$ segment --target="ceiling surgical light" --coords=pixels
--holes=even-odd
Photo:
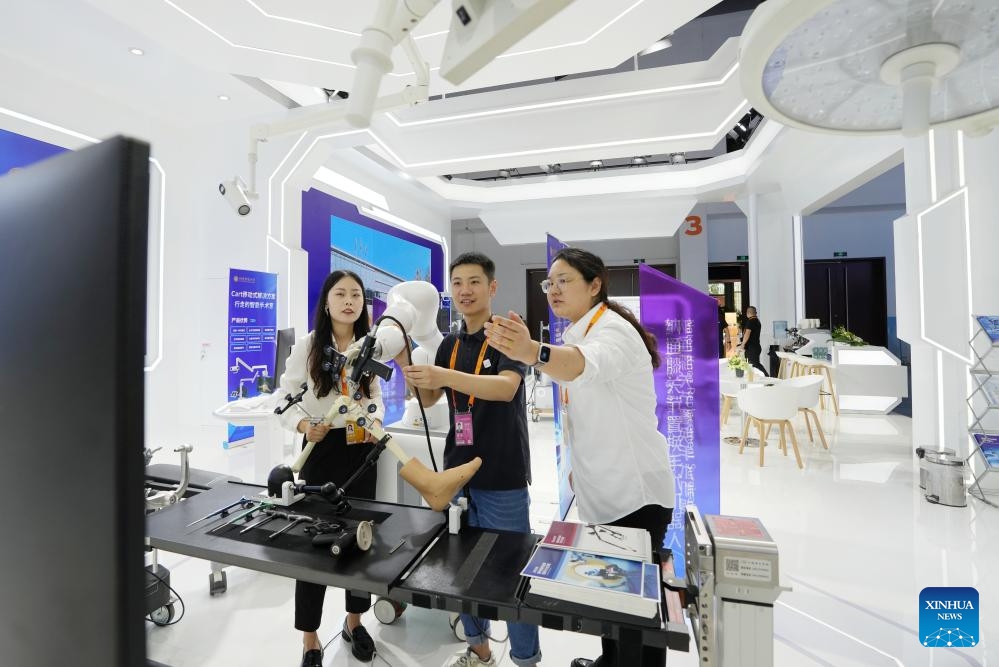
[[[756,9],[743,31],[740,68],[747,97],[766,116],[795,127],[852,134],[888,134],[900,131],[914,137],[936,126],[975,132],[986,131],[999,121],[999,5],[993,0],[908,0],[904,2],[872,2],[868,0],[769,0]]]

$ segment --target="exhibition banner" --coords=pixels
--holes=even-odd
[[[557,466],[557,475],[559,506],[559,517],[565,519],[571,505],[574,496],[569,484],[569,476],[571,468],[563,437],[563,423],[561,407],[561,394],[558,383],[553,381],[552,385],[553,395],[553,413],[555,450]],[[571,323],[566,319],[557,317],[549,306],[548,310],[549,320],[549,342],[554,345],[561,345],[563,333]],[[548,233],[547,238],[547,267],[550,273],[551,266],[554,256],[562,249],[569,246]]]
[[[654,372],[659,430],[666,437],[676,485],[676,499],[673,516],[663,545],[674,553],[676,577],[683,578],[685,574],[685,506],[695,504],[703,516],[720,512],[719,423],[719,383],[717,335],[718,323],[718,304],[713,297],[642,263],[639,268],[640,300],[640,321],[657,339],[661,365]]]
[[[237,269],[230,269],[228,288],[228,400],[232,401],[272,392],[276,387],[276,380],[273,376],[276,357],[277,309],[277,274]],[[253,426],[239,426],[229,423],[227,440],[222,445],[227,448],[252,443],[254,432]]]

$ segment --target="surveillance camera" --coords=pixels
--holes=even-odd
[[[245,190],[245,186],[239,177],[220,183],[218,187],[220,193],[240,216],[245,216],[249,214],[252,208],[250,198]]]

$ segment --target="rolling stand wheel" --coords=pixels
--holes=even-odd
[[[464,642],[466,638],[463,625],[460,621],[458,613],[451,613],[449,616],[449,623],[453,633],[458,640]]]
[[[384,597],[380,597],[373,605],[374,614],[378,621],[387,625],[394,623],[400,617],[407,607],[406,603],[396,601],[390,598]]]
[[[173,602],[150,612],[149,617],[154,624],[162,627],[170,624],[173,620],[175,616],[175,608]]]
[[[210,588],[209,587],[210,596],[214,596],[224,594],[227,590],[227,580],[225,571],[219,571],[220,578],[216,578],[216,573],[212,572],[209,576]]]

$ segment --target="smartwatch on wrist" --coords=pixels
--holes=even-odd
[[[539,346],[537,359],[533,367],[541,367],[545,365],[550,361],[551,349],[549,345],[540,342]]]

